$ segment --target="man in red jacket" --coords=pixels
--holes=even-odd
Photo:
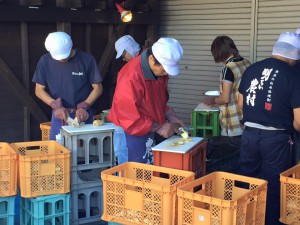
[[[127,63],[119,72],[116,89],[111,109],[108,118],[114,124],[123,128],[125,133],[128,150],[128,161],[132,161],[151,164],[153,163],[153,157],[151,147],[154,146],[154,132],[166,138],[167,138],[178,132],[178,128],[184,125],[182,121],[177,117],[173,111],[167,104],[169,97],[167,88],[168,84],[169,75],[175,76],[179,74],[179,62],[183,54],[183,51],[179,42],[172,38],[161,38],[150,48],[145,50],[141,55]]]

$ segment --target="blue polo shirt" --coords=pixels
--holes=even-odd
[[[62,98],[63,103],[64,107],[69,108],[76,108],[78,103],[84,101],[88,97],[92,90],[92,84],[94,84],[102,82],[102,78],[99,71],[95,58],[91,55],[85,52],[76,49],[76,54],[67,62],[65,63],[55,60],[51,57],[50,53],[44,54],[40,59],[37,65],[32,81],[41,85],[45,86],[49,89],[49,93],[51,97],[55,99]]]

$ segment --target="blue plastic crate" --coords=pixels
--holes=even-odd
[[[8,197],[0,197],[0,224],[3,225],[14,225],[14,220],[15,212],[14,214],[15,208],[15,196],[12,196]]]
[[[35,198],[21,198],[20,206],[21,208],[20,225],[70,225],[70,194],[62,194],[60,195],[55,195],[43,196]]]

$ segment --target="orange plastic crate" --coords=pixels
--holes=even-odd
[[[11,145],[18,154],[19,166],[19,184],[20,192],[22,197],[29,198],[46,195],[69,193],[70,189],[70,151],[65,147],[54,141],[38,141],[36,142],[28,142],[12,143]]]
[[[280,174],[281,190],[281,204],[280,217],[280,221],[285,224],[300,224],[300,164],[297,165],[291,168]]]
[[[102,172],[101,177],[103,181],[103,212],[102,219],[108,221],[124,224],[133,225],[131,224],[158,225],[172,225],[177,224],[176,219],[176,191],[177,187],[194,180],[194,173],[189,171],[185,171],[132,162],[128,162]]]
[[[152,151],[154,158],[154,165],[183,170],[191,171],[195,173],[195,177],[198,178],[204,176],[206,173],[206,155],[207,141],[202,141],[196,145],[184,154],[172,152],[156,151],[154,146],[153,150]]]
[[[223,225],[265,225],[265,215],[267,188],[267,181],[223,172],[214,172],[180,187],[177,189],[178,203],[178,225],[195,225],[193,224],[206,225],[216,224]]]
[[[46,123],[42,123],[40,124],[41,134],[42,141],[44,141],[49,140],[50,134],[51,122],[44,122]]]
[[[8,143],[0,142],[0,197],[6,197],[16,195],[17,181],[17,155],[16,153]]]

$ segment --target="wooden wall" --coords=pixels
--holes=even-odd
[[[74,43],[74,47],[88,52],[95,56],[104,79],[103,84],[104,92],[96,103],[98,112],[109,107],[112,99],[116,74],[123,64],[122,60],[115,60],[114,42],[121,36],[128,34],[132,35],[140,45],[147,43],[151,45],[157,38],[158,11],[157,0],[133,1],[126,1],[127,5],[133,12],[134,18],[132,22],[125,24],[120,21],[120,15],[113,4],[121,1],[105,0],[107,1],[94,0],[0,0],[0,142],[14,142],[40,140],[40,123],[50,121],[51,109],[36,97],[34,93],[34,84],[31,80],[37,63],[41,55],[45,53],[44,41],[49,32],[64,31],[70,34]]]

